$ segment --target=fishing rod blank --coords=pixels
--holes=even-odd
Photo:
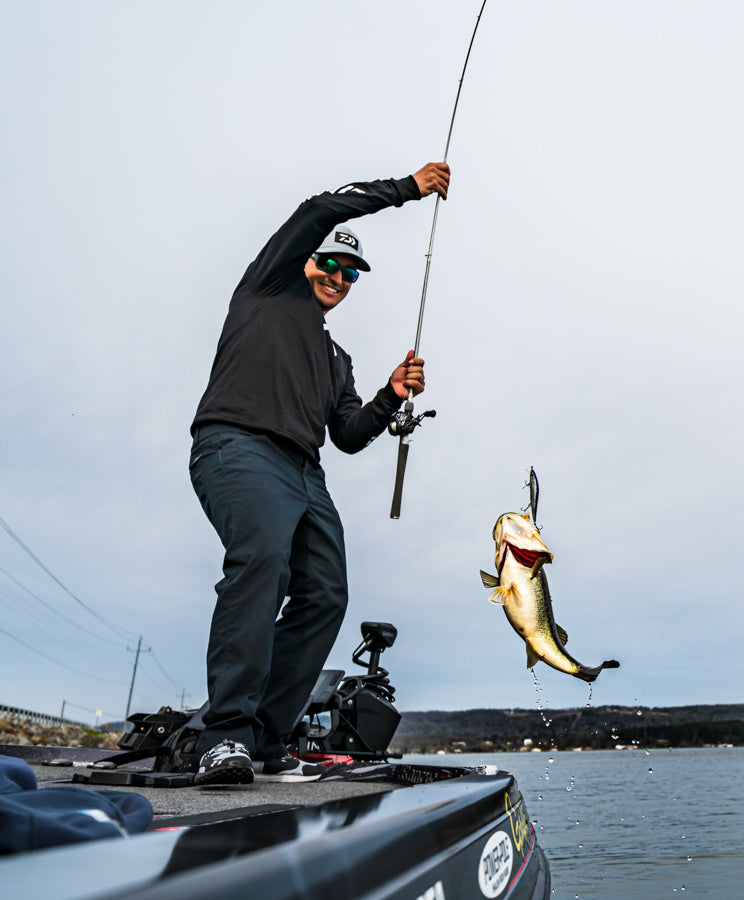
[[[394,416],[388,428],[391,434],[399,437],[399,446],[394,489],[390,517],[397,520],[400,516],[403,484],[411,434],[423,418],[435,416],[435,411],[428,411],[416,417],[413,416],[413,391],[409,390],[408,398],[405,403],[403,411]],[[430,269],[441,195],[437,194],[435,204],[426,261],[414,349],[414,356],[418,357]],[[475,37],[487,0],[483,0],[471,37],[459,82],[446,141],[443,162],[447,161],[453,128],[463,82]]]

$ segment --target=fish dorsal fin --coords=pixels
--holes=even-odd
[[[538,655],[530,645],[526,645],[527,657],[527,668],[532,669],[535,665],[540,659]]]
[[[566,631],[560,626],[556,624],[556,633],[563,646],[567,645],[568,640],[568,636]]]
[[[488,601],[497,605],[504,605],[505,601],[505,589],[498,585],[488,596]]]
[[[491,575],[483,570],[480,570],[480,574],[482,582],[484,587],[489,588],[494,588],[500,586],[500,581],[499,577],[495,575]]]

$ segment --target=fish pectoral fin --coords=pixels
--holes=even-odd
[[[556,624],[556,633],[564,648],[568,641],[568,636],[566,630]]]
[[[496,575],[492,575],[488,573],[483,570],[480,570],[480,574],[483,586],[489,588],[494,588],[500,586],[500,578]]]
[[[494,589],[488,596],[488,601],[497,605],[504,605],[505,601],[504,596],[504,589],[499,586]]]
[[[529,644],[526,645],[527,659],[527,668],[531,670],[540,659],[539,655],[535,651]]]

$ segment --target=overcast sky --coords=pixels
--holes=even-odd
[[[347,457],[328,445],[322,452],[328,483],[345,524],[351,595],[349,613],[328,665],[349,670],[362,619],[394,622],[399,640],[384,655],[402,710],[585,705],[588,686],[538,663],[539,694],[521,642],[480,584],[479,569],[493,570],[492,526],[500,513],[526,507],[529,466],[540,477],[542,537],[556,556],[548,572],[556,619],[569,633],[569,651],[587,666],[614,656],[622,667],[599,675],[590,703],[657,706],[742,701],[742,384],[744,148],[742,116],[744,7],[739,1],[629,0],[501,3],[491,0],[482,17],[465,79],[450,147],[451,197],[440,208],[420,350],[427,362],[427,388],[415,410],[436,409],[412,441],[400,521],[389,518],[398,442],[385,434],[359,456]],[[83,719],[118,719],[126,706],[138,637],[143,639],[131,710],[205,700],[204,653],[222,553],[188,481],[189,426],[207,378],[230,296],[249,261],[302,199],[350,181],[407,175],[443,153],[458,82],[480,2],[381,0],[373,4],[209,2],[2,0],[0,4],[0,130],[3,432],[0,457],[0,703]],[[328,320],[332,335],[353,357],[358,390],[369,399],[414,342],[434,198],[357,221],[372,269]]]

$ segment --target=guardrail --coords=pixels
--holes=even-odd
[[[33,721],[37,723],[64,726],[72,726],[90,730],[92,726],[90,724],[51,715],[4,705],[0,705],[0,717],[12,716]]]

